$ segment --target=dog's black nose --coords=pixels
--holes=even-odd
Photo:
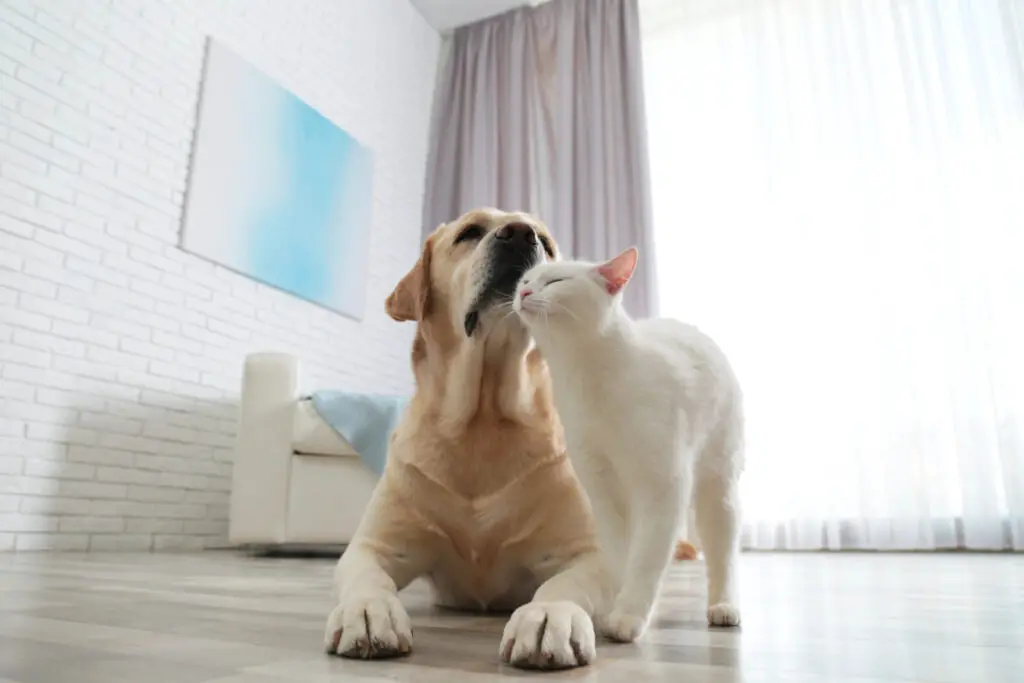
[[[537,243],[537,235],[534,228],[524,223],[510,223],[501,227],[496,233],[496,239],[509,243],[510,246],[517,247],[526,247],[533,248]]]

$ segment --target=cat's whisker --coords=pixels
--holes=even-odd
[[[580,320],[578,316],[574,313],[566,306],[556,301],[551,300],[545,302],[550,306],[556,306],[563,311],[572,318],[578,322]]]
[[[503,315],[499,320],[499,323],[503,322],[510,317],[516,314],[516,312],[514,308],[510,308],[510,310]]]
[[[541,325],[546,328],[549,326],[550,322],[551,307],[558,304],[554,301],[541,295],[533,295],[537,298],[533,299],[534,305],[532,312],[538,316]]]
[[[497,324],[501,324],[511,316],[515,315],[514,302],[514,298],[509,297],[501,300],[492,307],[492,310],[502,314],[495,323]]]
[[[543,315],[543,323],[546,329],[549,325],[549,307],[550,301],[546,299],[542,301],[545,305],[539,310]]]

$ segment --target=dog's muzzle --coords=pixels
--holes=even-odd
[[[495,304],[503,300],[511,300],[519,280],[526,271],[541,261],[543,257],[542,247],[535,229],[524,223],[510,223],[500,228],[488,245],[487,271],[475,301],[465,316],[464,323],[466,335],[471,336],[478,326],[480,315]]]

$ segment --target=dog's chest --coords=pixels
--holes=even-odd
[[[448,554],[458,558],[462,562],[471,567],[489,568],[497,563],[503,553],[507,541],[520,520],[517,511],[485,501],[474,501],[462,505],[439,524],[442,532],[448,539]]]
[[[543,558],[537,557],[534,549],[515,541],[522,535],[523,516],[520,511],[507,510],[491,501],[479,501],[463,506],[460,514],[447,519],[441,529],[447,540],[432,577],[442,602],[451,606],[474,608],[506,608],[529,598],[537,585],[537,565]]]

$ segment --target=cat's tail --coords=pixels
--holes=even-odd
[[[675,549],[674,557],[676,561],[689,561],[696,560],[699,554],[697,548],[692,544],[687,541],[681,539],[677,541]]]

